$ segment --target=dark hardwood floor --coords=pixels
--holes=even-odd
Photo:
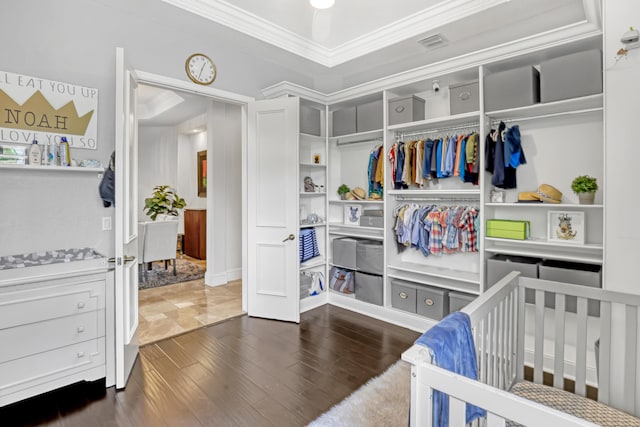
[[[303,314],[299,325],[244,316],[142,347],[131,378],[125,390],[105,389],[104,382],[78,384],[0,409],[0,426],[40,425],[53,426],[155,426],[304,426],[347,396],[371,378],[380,374],[396,361],[420,334],[333,306],[327,305]]]

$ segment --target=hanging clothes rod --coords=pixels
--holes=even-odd
[[[398,138],[403,138],[422,135],[458,130],[466,129],[471,130],[478,130],[480,125],[477,123],[468,123],[468,124],[430,129],[420,131],[408,132],[403,132],[399,131],[395,133]]]
[[[598,107],[594,108],[591,108],[579,110],[552,113],[534,116],[529,116],[518,118],[492,119],[491,122],[493,124],[498,124],[501,122],[508,123],[526,121],[557,117],[577,115],[603,111],[603,107]]]

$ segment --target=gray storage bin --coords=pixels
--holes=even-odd
[[[391,282],[391,287],[392,291],[391,300],[392,307],[416,314],[416,305],[417,287],[411,283],[393,279]]]
[[[420,121],[425,119],[425,100],[413,95],[411,96],[393,99],[389,101],[389,125],[405,123],[416,121]]]
[[[479,111],[479,82],[477,81],[449,86],[450,104],[450,114],[453,115],[471,112]]]
[[[384,219],[383,210],[364,210],[360,218],[360,226],[366,227],[370,227],[383,228],[384,224]]]
[[[416,312],[421,315],[436,320],[440,320],[449,313],[449,307],[448,290],[426,286],[421,286],[417,288],[416,303]]]
[[[356,106],[356,132],[365,132],[375,130],[383,129],[383,100],[380,100]]]
[[[332,114],[332,136],[338,136],[356,133],[356,106],[352,107],[348,107],[338,110],[334,111]]]
[[[539,89],[540,87],[540,79],[539,72],[532,66],[518,68],[490,74],[484,77],[484,99],[486,111],[492,111],[520,107],[534,104],[540,101]]]
[[[474,300],[477,296],[468,294],[455,292],[449,292],[449,312],[453,312],[458,311]]]
[[[356,246],[356,269],[359,271],[379,275],[383,274],[383,246],[382,242],[363,240],[358,240]]]
[[[548,102],[585,96],[602,93],[603,85],[602,55],[600,49],[593,49],[543,61],[540,65],[540,79],[541,101]]]
[[[333,264],[350,269],[355,270],[356,268],[356,249],[357,239],[346,237],[342,238],[337,238],[333,240],[332,245],[333,250],[332,252]]]
[[[383,305],[383,289],[382,276],[369,274],[356,271],[355,280],[355,299],[378,305]]]
[[[300,105],[300,132],[302,133],[314,135],[319,136],[321,135],[321,115],[320,110],[311,107]]]
[[[590,264],[550,260],[545,260],[539,268],[539,275],[540,279],[550,280],[560,282],[592,287],[601,288],[601,266]],[[593,316],[599,316],[600,310],[600,305],[598,301],[590,300],[588,303],[588,315]],[[569,312],[575,313],[577,306],[577,299],[567,295],[565,303],[565,309]],[[545,306],[551,308],[555,308],[555,294],[551,293],[545,293]]]
[[[522,277],[538,278],[538,266],[543,260],[539,258],[516,256],[500,254],[496,254],[487,260],[487,287],[490,287],[496,283],[512,271],[519,271]]]

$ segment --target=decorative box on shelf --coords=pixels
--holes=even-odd
[[[510,239],[524,240],[530,238],[530,221],[518,220],[494,219],[489,219],[487,222],[487,228],[486,233],[487,237],[503,238]]]

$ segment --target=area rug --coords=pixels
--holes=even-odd
[[[173,276],[173,266],[171,265],[165,270],[163,261],[152,263],[152,270],[147,271],[147,280],[139,280],[139,290],[174,284],[203,278],[205,273],[205,268],[193,262],[182,259],[177,259],[177,275]]]
[[[385,427],[400,426],[404,427],[408,425],[410,398],[410,365],[403,361],[398,361],[379,376],[372,379],[338,404],[311,423],[308,427]]]

